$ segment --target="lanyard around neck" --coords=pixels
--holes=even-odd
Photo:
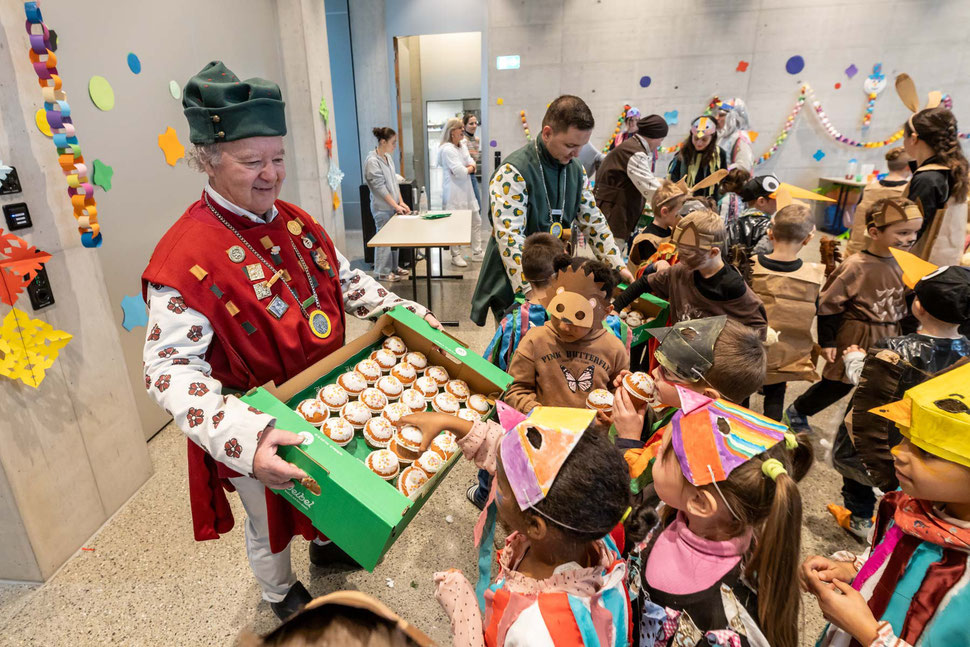
[[[553,209],[548,190],[540,153],[539,153],[537,140],[533,140],[534,147],[537,157],[538,166],[539,173],[542,180],[542,185],[549,210],[550,218],[557,223],[561,223],[565,205],[565,176],[566,170],[565,165],[560,171],[558,187],[560,191],[560,209]]]

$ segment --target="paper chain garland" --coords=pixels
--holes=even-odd
[[[527,141],[531,141],[531,133],[527,121],[526,114],[526,110],[520,110],[520,117],[525,136]]]
[[[84,161],[70,114],[70,108],[56,67],[57,58],[51,48],[50,33],[44,22],[37,1],[24,2],[26,18],[26,29],[30,42],[29,58],[37,75],[42,94],[47,121],[52,131],[53,141],[58,153],[58,162],[67,180],[68,190],[83,246],[89,248],[100,247],[103,241],[97,217],[97,208],[94,196],[94,187],[88,177],[88,169]]]
[[[626,118],[627,113],[631,106],[630,104],[625,104],[617,120],[617,124],[615,128],[602,150],[603,153],[607,153],[615,140]]]

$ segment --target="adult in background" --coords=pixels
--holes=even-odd
[[[364,165],[364,179],[370,190],[370,207],[378,231],[396,214],[409,214],[411,209],[403,202],[392,157],[397,141],[396,132],[389,127],[377,127],[372,131],[377,141],[377,147],[368,153]],[[409,272],[399,266],[399,249],[389,247],[376,247],[374,251],[374,272],[381,281],[395,282],[408,277]]]
[[[546,110],[539,136],[508,156],[504,164],[493,173],[489,186],[489,205],[493,223],[493,234],[488,243],[472,302],[471,319],[479,326],[484,325],[489,311],[499,320],[513,303],[516,294],[525,294],[529,287],[522,274],[521,256],[524,239],[533,232],[546,231],[559,238],[575,223],[585,237],[595,256],[620,272],[623,281],[632,282],[633,277],[626,268],[605,218],[596,205],[584,170],[577,158],[578,152],[588,143],[595,121],[588,106],[580,97],[564,95],[555,99]]]
[[[483,255],[481,237],[482,222],[477,200],[473,188],[476,165],[471,158],[463,137],[462,121],[451,118],[445,125],[439,147],[438,165],[442,170],[443,179],[442,188],[442,205],[445,210],[471,210],[471,239],[472,259],[477,262],[481,262]],[[467,267],[468,263],[463,259],[461,246],[451,246],[451,263],[458,267]]]
[[[626,241],[635,228],[647,204],[662,181],[654,175],[659,146],[668,132],[667,122],[662,116],[654,114],[639,119],[637,123],[638,132],[609,152],[598,170],[593,194],[599,207],[606,218],[613,235],[617,241]]]
[[[641,116],[639,109],[631,106],[627,111],[624,122],[624,129],[618,133],[610,144],[609,150],[612,150],[637,133],[638,129],[637,123]]]
[[[725,153],[729,168],[739,168],[752,173],[755,161],[751,140],[749,134],[750,124],[745,102],[739,98],[734,98],[720,103],[717,107],[716,119],[718,128],[718,144]]]
[[[465,113],[462,120],[463,128],[463,141],[476,167],[475,175],[472,179],[472,183],[476,199],[479,204],[479,209],[481,212],[480,186],[481,180],[481,145],[479,137],[476,135],[479,124],[478,117],[472,113]]]
[[[286,174],[283,137],[286,133],[284,105],[278,84],[257,77],[241,82],[221,61],[214,61],[189,80],[183,92],[184,112],[189,123],[193,165],[209,177],[201,194],[158,242],[141,282],[149,311],[148,332],[144,350],[145,385],[151,398],[169,413],[188,438],[188,474],[195,539],[216,539],[233,528],[234,518],[224,491],[237,491],[246,511],[245,543],[250,565],[265,598],[282,620],[312,599],[291,569],[290,541],[297,534],[311,540],[309,560],[319,566],[350,559],[334,545],[321,539],[307,518],[270,489],[287,489],[307,474],[276,455],[278,446],[302,444],[302,437],[275,427],[275,418],[243,403],[237,395],[272,381],[279,385],[344,345],[345,313],[372,320],[399,304],[439,325],[423,306],[399,298],[360,270],[354,270],[317,221],[297,206],[277,199]]]

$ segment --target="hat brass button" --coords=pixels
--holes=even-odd
[[[221,119],[219,115],[216,115],[212,116],[212,120],[214,123],[218,123],[222,120]]]

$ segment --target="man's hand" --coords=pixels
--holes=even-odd
[[[253,475],[267,487],[276,490],[287,489],[293,486],[292,478],[298,481],[308,476],[304,471],[279,457],[276,450],[280,446],[293,446],[304,443],[304,438],[297,434],[270,426],[264,430],[257,447],[253,462]]]
[[[443,327],[439,320],[429,311],[424,318],[432,327],[443,331]]]
[[[821,355],[824,360],[828,363],[834,363],[836,360],[837,347],[822,347],[821,350]]]
[[[624,267],[619,271],[619,275],[623,282],[628,285],[632,284],[635,280],[632,274],[629,269]]]
[[[614,397],[613,424],[619,438],[631,440],[640,440],[645,418],[647,403],[639,398],[634,398],[624,387],[620,386],[616,390]]]

